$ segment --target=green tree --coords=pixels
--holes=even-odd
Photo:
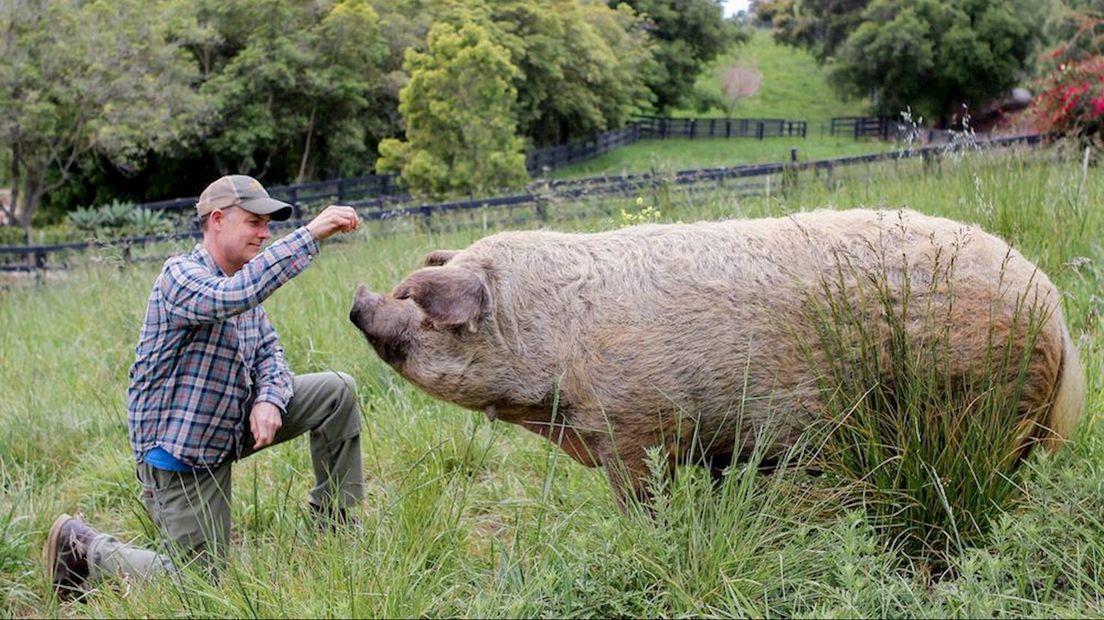
[[[830,76],[832,82],[844,94],[858,97],[871,96],[875,113],[895,115],[909,107],[930,118],[939,118],[947,122],[964,106],[977,107],[987,98],[1003,94],[1020,81],[1039,39],[1038,20],[1031,0],[874,0],[863,13],[862,22],[839,48]]]
[[[775,41],[807,50],[822,63],[834,57],[838,49],[848,37],[861,23],[863,14],[871,0],[763,0],[755,4],[758,19],[768,21],[773,27]]]
[[[13,192],[9,218],[22,226],[28,238],[35,214],[45,195],[66,183],[81,162],[100,153],[121,170],[137,171],[150,155],[190,131],[197,100],[192,85],[196,77],[183,51],[169,39],[168,32],[178,22],[180,6],[163,1],[124,0],[81,2],[75,0],[0,2],[0,94],[0,148],[6,149],[7,179]]]
[[[387,124],[375,123],[375,110],[386,95],[383,89],[383,65],[389,50],[380,30],[379,16],[366,0],[346,0],[330,3],[308,3],[297,0],[249,0],[229,4],[210,1],[202,5],[196,29],[184,34],[205,78],[201,90],[212,108],[202,132],[203,149],[209,152],[220,173],[238,172],[264,176],[274,169],[276,177],[303,180],[320,167],[330,175],[356,173],[366,168],[374,155],[369,133],[389,131]]]
[[[661,111],[680,105],[691,92],[697,77],[711,61],[734,45],[742,44],[750,39],[750,31],[733,21],[724,21],[721,3],[716,0],[609,0],[609,6],[616,6],[623,3],[648,20],[648,30],[657,43],[655,55],[658,66],[654,72],[647,76],[648,85],[655,95],[655,104]]]
[[[406,122],[406,140],[390,139],[380,142],[379,171],[399,171],[412,193],[436,197],[471,192],[483,194],[499,189],[520,185],[527,180],[521,139],[515,135],[517,124],[513,115],[517,93],[511,82],[517,73],[506,49],[493,43],[485,29],[472,22],[457,28],[447,23],[437,23],[428,31],[428,52],[409,51],[405,62],[411,81],[400,93],[400,110]]]
[[[466,8],[455,16],[475,14],[495,43],[506,48],[517,71],[512,83],[518,94],[515,112],[520,132],[531,139],[536,146],[559,144],[623,125],[631,115],[649,109],[652,96],[645,78],[656,69],[652,59],[652,42],[643,29],[643,21],[625,6],[615,9],[599,4],[568,0],[498,0],[486,2],[466,2]]]

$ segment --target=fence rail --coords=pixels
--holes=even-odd
[[[640,117],[642,137],[665,139],[672,138],[749,138],[762,139],[778,137],[807,137],[807,122],[782,119],[716,118],[686,118]]]
[[[672,177],[647,173],[602,176],[577,179],[545,181],[531,184],[523,194],[410,206],[395,206],[380,197],[350,202],[364,220],[373,221],[404,217],[429,217],[434,214],[489,207],[543,205],[551,199],[579,199],[614,194],[626,194],[661,183],[672,182],[676,185],[691,185],[782,174],[785,170],[814,170],[830,176],[836,168],[919,157],[929,157],[964,148],[991,149],[1023,144],[1033,146],[1041,140],[1038,134],[991,139],[968,144],[933,145],[881,153],[803,162],[774,163],[677,171]],[[194,230],[176,233],[36,246],[0,246],[0,271],[35,271],[49,268],[49,255],[82,252],[99,248],[114,248],[121,252],[124,261],[129,261],[132,248],[152,243],[200,237],[200,233]],[[734,192],[755,193],[762,184],[725,188]],[[278,223],[280,227],[303,225],[307,221],[295,216],[290,222]]]

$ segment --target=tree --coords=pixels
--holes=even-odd
[[[274,168],[277,177],[304,181],[318,166],[328,170],[329,175],[354,174],[367,168],[372,157],[367,131],[385,129],[373,124],[378,101],[384,98],[382,66],[389,50],[380,32],[379,17],[367,0],[343,0],[331,3],[305,3],[298,0],[249,0],[228,4],[209,1],[202,5],[198,26],[187,39],[205,78],[201,91],[210,102],[211,112],[200,136],[220,173],[239,172],[262,177]]]
[[[539,146],[562,143],[623,125],[631,115],[650,108],[651,96],[645,77],[653,72],[652,43],[642,28],[642,20],[624,6],[617,9],[577,0],[498,0],[488,3],[479,0],[466,3],[466,10],[453,15],[454,24],[470,15],[485,28],[493,41],[509,51],[511,62],[517,69],[512,83],[518,95],[515,112],[520,132]]]
[[[722,6],[717,0],[609,0],[610,7],[625,3],[649,21],[648,28],[657,45],[655,55],[658,65],[654,73],[648,76],[648,84],[655,96],[655,105],[662,111],[680,105],[691,92],[697,77],[708,64],[732,46],[741,44],[750,39],[750,31],[733,21],[724,21]]]
[[[762,0],[756,4],[756,12],[760,20],[768,20],[773,27],[775,41],[796,47],[807,49],[819,62],[824,63],[835,56],[838,49],[848,37],[862,22],[863,13],[871,0]]]
[[[0,145],[5,148],[12,199],[7,218],[22,225],[28,240],[34,216],[45,195],[67,182],[80,162],[100,153],[122,170],[138,170],[152,151],[156,151],[190,130],[197,101],[192,85],[196,77],[183,51],[169,40],[168,31],[178,18],[176,4],[130,0],[80,2],[73,0],[30,0],[0,3],[0,110]]]
[[[1040,37],[1031,0],[874,0],[863,13],[862,22],[839,48],[836,62],[831,66],[830,80],[842,93],[857,97],[872,96],[874,112],[894,116],[909,107],[926,116],[950,122],[950,116],[963,106],[978,107],[985,99],[1006,93],[1019,81]]]
[[[388,139],[381,142],[377,169],[381,171],[399,171],[411,191],[419,195],[441,196],[471,192],[483,194],[499,189],[519,185],[527,180],[522,140],[515,135],[517,124],[513,115],[517,94],[510,81],[517,75],[506,49],[493,43],[484,27],[469,21],[458,28],[446,23],[435,24],[428,33],[428,52],[408,51],[406,63],[411,82],[400,92],[400,110],[406,122],[406,140]]]
[[[762,74],[752,67],[738,63],[726,69],[722,75],[721,84],[721,92],[723,96],[726,115],[732,116],[737,105],[740,100],[755,95],[762,82]]]

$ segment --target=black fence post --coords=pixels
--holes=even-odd
[[[756,139],[760,140],[764,140],[764,124],[762,121],[758,121],[756,125]]]
[[[298,222],[301,218],[301,209],[298,198],[298,186],[292,186],[289,191],[289,198],[292,209],[292,219]]]

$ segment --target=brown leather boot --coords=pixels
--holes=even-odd
[[[85,524],[80,515],[73,517],[67,514],[62,514],[56,519],[49,532],[44,548],[44,556],[47,575],[60,598],[78,598],[87,593],[87,581],[89,574],[87,549],[98,532]]]

